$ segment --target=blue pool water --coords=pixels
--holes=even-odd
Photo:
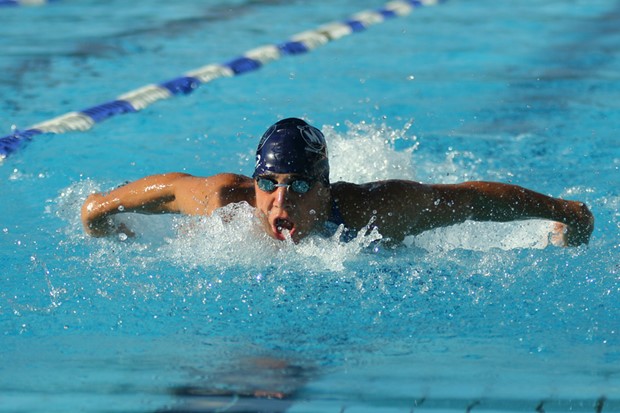
[[[529,0],[510,2],[451,0],[377,25],[304,54],[282,58],[253,73],[215,80],[189,95],[157,102],[143,111],[111,118],[86,132],[39,136],[0,165],[0,361],[0,412],[71,412],[239,411],[247,402],[251,411],[330,412],[620,411],[620,103],[620,2],[609,0]],[[223,171],[251,174],[253,151],[260,133],[279,117],[303,116],[326,131],[334,179],[358,182],[394,177],[449,183],[474,179],[512,182],[550,195],[585,201],[597,217],[591,245],[568,249],[546,246],[549,222],[533,221],[506,224],[470,223],[419,235],[394,250],[374,243],[375,233],[344,245],[333,239],[313,238],[296,246],[267,240],[255,231],[251,211],[241,205],[207,218],[129,216],[123,219],[138,233],[136,239],[90,239],[83,234],[77,214],[83,200],[92,190],[106,190],[148,174],[179,170],[203,176]],[[255,47],[284,41],[295,34],[384,4],[373,0],[185,2],[64,0],[38,7],[0,7],[3,41],[0,63],[0,135],[107,101],[138,87],[170,79],[203,65],[228,61]],[[287,400],[243,397],[257,390],[291,393]]]

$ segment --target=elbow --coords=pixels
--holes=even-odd
[[[84,231],[89,235],[95,237],[102,237],[108,235],[107,231],[105,229],[107,222],[107,214],[102,213],[101,209],[103,194],[95,193],[89,196],[82,205],[81,212],[81,219]]]
[[[94,198],[99,194],[90,194],[86,199],[82,205],[81,210],[81,220],[85,229],[87,228],[88,224],[91,220],[91,216],[96,202]]]

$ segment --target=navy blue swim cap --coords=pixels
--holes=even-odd
[[[320,130],[297,118],[289,118],[278,121],[265,132],[260,141],[256,153],[256,163],[253,178],[267,173],[284,174],[297,174],[321,181],[327,185],[329,184],[329,167],[326,142],[324,136]]]

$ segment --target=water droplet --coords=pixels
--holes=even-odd
[[[124,207],[123,205],[119,205],[118,208],[119,211],[122,212],[126,209]]]

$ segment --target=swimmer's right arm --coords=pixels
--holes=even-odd
[[[135,212],[147,214],[166,213],[177,213],[182,212],[176,200],[176,189],[183,180],[198,179],[187,174],[181,173],[169,173],[146,177],[119,187],[107,193],[95,193],[90,195],[83,204],[81,211],[81,217],[84,229],[90,236],[101,237],[109,235],[120,231],[110,219],[113,215],[123,212]]]
[[[227,173],[223,173],[208,177],[198,177],[183,173],[168,173],[149,176],[124,185],[113,190],[108,193],[96,193],[89,196],[82,206],[81,216],[84,229],[90,236],[101,237],[120,232],[127,232],[127,228],[118,228],[110,218],[114,215],[123,212],[135,212],[145,214],[180,213],[190,215],[209,215],[216,209],[229,204],[244,201],[255,207],[253,179],[245,176]]]

